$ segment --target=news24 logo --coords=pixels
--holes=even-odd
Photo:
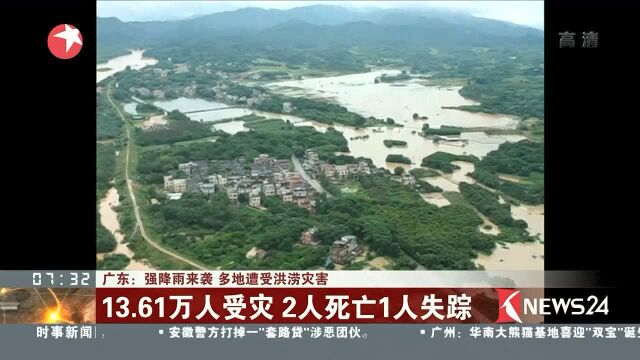
[[[600,301],[597,296],[592,295],[586,298],[530,298],[522,297],[520,290],[512,289],[496,289],[498,296],[499,311],[496,323],[522,323],[521,315],[546,315],[559,314],[574,315],[578,316],[583,315],[592,315],[600,313],[606,315],[609,313],[608,304],[608,296]]]

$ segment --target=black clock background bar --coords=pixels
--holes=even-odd
[[[35,271],[8,270],[10,271],[0,271],[0,287],[11,288],[96,288],[96,275],[95,271]]]
[[[96,3],[91,1],[8,1],[2,3],[3,24],[2,51],[2,134],[3,174],[2,209],[2,242],[0,250],[0,269],[68,269],[91,270],[96,268],[95,245],[95,127]],[[48,51],[47,38],[52,27],[64,23],[72,24],[80,30],[84,41],[82,49],[74,59],[58,60]]]

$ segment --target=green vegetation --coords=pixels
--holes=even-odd
[[[245,116],[236,120],[245,120],[244,126],[251,129],[255,131],[270,132],[272,131],[283,130],[291,124],[280,119],[266,119],[266,118],[254,115],[249,115]]]
[[[506,78],[502,77],[499,82],[494,79],[479,76],[472,79],[468,85],[461,89],[460,94],[464,96],[475,100],[481,103],[481,105],[465,105],[458,107],[462,110],[478,112],[499,113],[518,115],[525,117],[535,117],[542,118],[544,114],[543,97],[540,95],[543,94],[544,86],[543,75],[520,79],[516,77]],[[521,86],[526,82],[527,86]]]
[[[116,163],[115,151],[116,147],[111,144],[96,144],[96,202],[100,201],[110,186],[110,183],[114,176]],[[98,253],[111,252],[116,246],[116,241],[112,234],[100,223],[100,216],[96,208],[96,249]]]
[[[544,173],[544,144],[525,140],[522,141],[514,143],[509,142],[501,144],[497,150],[491,152],[478,163],[478,167],[496,173],[517,175],[518,176],[527,177],[534,173]]]
[[[236,83],[228,83],[227,86],[228,86],[227,91],[226,89],[227,94],[238,97],[243,97],[247,98],[252,96],[254,89],[251,87],[244,86]]]
[[[400,140],[384,140],[383,142],[386,147],[401,146],[406,146],[407,144],[407,142]]]
[[[136,111],[141,114],[162,112],[162,110],[153,105],[146,103],[140,103],[136,105]]]
[[[346,180],[348,181],[343,181],[341,185],[338,186],[336,185],[340,190],[341,194],[342,193],[352,194],[357,192],[362,189],[361,188],[360,184],[358,181]]]
[[[540,119],[544,119],[544,76],[543,53],[541,47],[530,47],[528,48],[472,48],[468,50],[457,50],[428,55],[420,61],[417,59],[413,60],[415,71],[434,72],[433,79],[462,78],[468,79],[460,91],[461,96],[477,101],[481,105],[465,105],[456,108],[461,110],[479,112],[508,114],[525,118],[534,117]]]
[[[443,190],[439,187],[431,184],[426,181],[421,180],[417,180],[416,183],[416,189],[421,193],[427,193],[442,192]]]
[[[404,168],[400,167],[396,167],[395,169],[394,167],[394,175],[399,176],[403,174],[404,172]]]
[[[112,144],[98,144],[96,146],[96,203],[100,200],[110,186],[110,181],[114,178],[116,160],[115,153],[116,147]],[[97,252],[111,252],[116,246],[116,240],[112,235],[100,222],[100,217],[96,208],[96,248]],[[103,116],[108,109],[102,108]],[[99,97],[103,103],[105,105],[103,97]]]
[[[437,152],[425,157],[422,161],[421,166],[440,170],[446,173],[451,173],[455,170],[460,168],[450,162],[457,161],[462,161],[476,164],[479,160],[478,158],[472,155],[456,155],[448,153],[442,152]]]
[[[423,126],[423,134],[426,135],[438,135],[443,136],[456,135],[460,135],[463,130],[463,129],[459,127],[449,126],[444,125],[439,128],[430,128],[425,123],[425,126]]]
[[[508,227],[516,231],[518,235],[523,239],[519,241],[527,240],[529,237],[526,232],[527,224],[524,220],[516,220],[512,218],[509,204],[500,204],[498,195],[490,191],[485,189],[478,185],[462,182],[459,186],[460,191],[464,198],[481,213],[489,218],[493,222],[502,228]]]
[[[518,125],[516,131],[518,131],[529,139],[533,141],[544,142],[544,121],[539,119],[531,118],[529,119],[521,120]],[[484,132],[490,133],[488,130]]]
[[[199,72],[191,71],[182,73],[173,71],[176,64],[162,60],[152,67],[146,67],[143,71],[125,70],[117,73],[113,76],[119,85],[118,88],[114,88],[114,98],[123,102],[128,98],[135,96],[141,99],[150,100],[155,98],[150,90],[157,90],[162,91],[165,99],[174,99],[184,95],[184,92],[187,87],[195,87],[194,91],[197,96],[205,99],[214,100],[216,93],[211,89],[212,85],[221,79],[217,76],[203,71]],[[167,77],[159,76],[153,69],[157,70],[166,71]],[[146,92],[135,91],[140,89],[147,89]],[[133,88],[134,92],[129,91]]]
[[[252,159],[264,153],[276,158],[289,158],[293,155],[300,157],[304,156],[304,151],[309,148],[316,150],[322,159],[326,159],[335,152],[348,152],[347,142],[341,133],[332,128],[328,129],[326,133],[319,133],[311,127],[299,127],[283,123],[283,127],[273,127],[266,131],[258,130],[238,133],[232,136],[225,133],[220,134],[216,142],[199,142],[158,149],[151,149],[142,152],[138,168],[139,173],[153,183],[162,183],[162,177],[170,170],[176,169],[179,163],[195,160],[211,159],[226,160],[242,157]]]
[[[119,136],[122,131],[122,121],[107,100],[105,95],[96,92],[96,136],[97,140],[111,139]]]
[[[495,245],[491,238],[476,230],[482,221],[472,209],[462,206],[451,206],[439,209],[423,201],[416,192],[383,176],[362,176],[357,179],[361,190],[355,193],[343,193],[331,199],[321,198],[315,214],[283,203],[278,198],[268,198],[265,204],[267,211],[256,210],[243,206],[237,207],[230,204],[224,193],[218,193],[210,198],[197,194],[185,194],[181,200],[164,202],[146,209],[152,228],[162,235],[162,243],[189,255],[210,266],[220,266],[224,269],[312,269],[323,265],[328,253],[329,244],[344,234],[355,234],[378,255],[393,259],[396,268],[414,268],[418,263],[430,269],[474,269],[472,261],[476,251],[490,251]],[[299,243],[300,233],[312,226],[317,226],[318,246],[304,246]],[[254,247],[268,251],[263,259],[247,258],[246,253]]]
[[[142,146],[163,144],[209,137],[213,135],[210,124],[193,121],[175,109],[166,116],[168,121],[166,126],[152,128],[148,130],[137,128],[135,134],[137,144]]]
[[[518,200],[533,204],[539,204],[544,202],[544,144],[526,140],[515,143],[502,143],[497,150],[491,152],[476,164],[476,169],[473,176],[477,181],[485,185],[496,189]],[[521,179],[520,181],[510,181],[501,179],[497,174],[515,175]]]
[[[259,77],[259,81],[266,82],[270,82],[278,80],[288,79],[292,78],[290,72],[285,70],[275,70],[279,68],[267,67],[262,71],[258,71],[253,74]],[[251,70],[256,70],[261,67],[255,67]]]
[[[162,234],[162,243],[192,256],[205,264],[215,264],[225,269],[265,268],[294,269],[306,269],[322,265],[328,249],[304,247],[297,244],[301,232],[311,226],[306,211],[292,206],[283,204],[276,199],[272,198],[264,204],[270,208],[269,213],[242,206],[238,208],[230,204],[224,193],[217,193],[209,200],[202,196],[194,194],[185,194],[181,200],[168,202],[149,208],[149,218],[154,229]],[[270,250],[263,259],[246,259],[246,253],[254,246],[258,248]]]
[[[499,225],[500,233],[496,235],[491,235],[491,238],[497,243],[522,242],[534,241],[534,238],[528,235],[520,226],[524,224],[520,223],[521,224],[509,225]],[[449,201],[451,205],[462,206],[471,209],[477,213],[481,212],[473,206],[467,198],[461,192],[443,192],[443,196]],[[487,197],[486,201],[488,201],[489,206],[493,207],[500,206],[505,206],[501,204],[496,204],[495,198]],[[483,225],[485,229],[487,228]]]
[[[442,195],[445,199],[449,201],[450,204],[455,205],[465,206],[471,208],[471,209],[475,209],[464,197],[460,192],[456,191],[443,191]]]
[[[113,251],[116,247],[117,243],[115,239],[111,233],[100,223],[100,218],[99,214],[95,214],[97,215],[96,224],[96,253],[105,253]]]
[[[348,155],[337,155],[329,153],[326,158],[327,162],[334,165],[357,164],[361,161],[366,162],[370,167],[374,165],[371,160],[367,158],[359,157],[358,158]]]
[[[407,75],[405,71],[402,72],[402,73],[395,75],[382,74],[379,78],[376,79],[376,82],[385,82],[389,83],[399,81],[403,81],[411,79],[411,75]]]
[[[283,113],[283,103],[288,102],[292,104],[293,109],[290,113],[307,119],[329,124],[337,123],[357,127],[363,127],[367,123],[367,119],[360,115],[349,111],[344,107],[339,105],[323,101],[304,98],[287,97],[279,95],[274,95],[256,107],[260,110],[278,113]]]
[[[117,47],[113,47],[97,46],[97,64],[105,63],[110,59],[120,56],[126,55],[130,53],[129,51],[124,48]]]
[[[411,164],[411,160],[409,158],[399,154],[388,154],[386,158],[385,162],[398,163]]]
[[[474,269],[472,261],[477,251],[490,251],[495,245],[493,239],[479,232],[477,228],[482,222],[473,209],[463,206],[451,206],[439,209],[427,203],[413,190],[382,175],[372,175],[353,178],[348,186],[360,190],[344,192],[336,184],[326,188],[335,196],[331,198],[319,197],[315,214],[284,203],[277,198],[266,198],[263,203],[267,210],[263,211],[243,206],[237,207],[230,204],[224,193],[217,193],[210,197],[187,192],[181,200],[164,202],[152,206],[142,201],[145,220],[162,244],[175,249],[209,266],[220,266],[224,269],[312,269],[323,265],[331,243],[342,235],[355,234],[378,255],[392,259],[396,269],[411,269],[420,264],[430,269]],[[330,129],[325,133],[320,133],[309,127],[296,127],[286,124],[284,129],[276,128],[266,131],[253,131],[223,136],[215,143],[200,143],[143,151],[138,166],[138,174],[148,183],[161,183],[162,175],[182,162],[199,159],[234,159],[240,156],[250,159],[263,152],[281,158],[302,154],[307,147],[326,150],[318,152],[323,159],[336,151],[345,151],[346,141],[340,133]],[[301,232],[313,226],[317,226],[320,245],[313,247],[300,245],[299,240]],[[246,253],[253,247],[266,250],[264,258],[246,258]],[[346,156],[345,161],[358,161]],[[328,183],[325,179],[320,179],[324,186]]]
[[[482,221],[472,209],[460,206],[450,206],[439,208],[425,202],[418,194],[407,187],[381,176],[362,177],[361,182],[367,198],[362,205],[347,209],[347,203],[341,209],[351,216],[359,216],[363,224],[363,237],[377,254],[393,258],[397,269],[407,265],[406,256],[429,269],[470,269],[474,267],[467,256],[475,251],[490,251],[495,245],[491,238],[477,231],[477,227]]]
[[[96,144],[96,195],[97,199],[101,198],[110,186],[109,182],[113,179],[114,175],[116,160],[115,154],[116,148],[113,144]]]
[[[363,270],[365,265],[361,263],[351,263],[343,268],[343,270]]]
[[[428,177],[433,177],[438,176],[441,174],[437,171],[432,169],[418,168],[414,168],[409,171],[409,173],[418,179]]]
[[[130,260],[126,255],[120,254],[109,254],[102,260],[97,261],[97,265],[96,266],[97,270],[121,270],[125,268],[129,264]]]

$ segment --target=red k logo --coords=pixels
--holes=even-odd
[[[499,301],[499,309],[498,318],[495,323],[508,323],[515,322],[522,323],[520,318],[521,308],[521,298],[519,290],[509,289],[495,289],[498,293]]]

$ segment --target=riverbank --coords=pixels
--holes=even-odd
[[[544,271],[544,244],[537,241],[532,243],[511,243],[503,245],[499,245],[490,255],[480,254],[475,261],[476,265],[482,266],[487,270],[535,270]]]
[[[480,254],[475,261],[476,265],[482,266],[487,270],[544,270],[544,205],[511,205],[511,216],[515,219],[524,220],[528,225],[527,232],[533,236],[538,236],[541,241],[536,241],[532,243],[520,243],[498,244],[497,248],[490,254]],[[476,167],[471,163],[460,161],[454,161],[453,164],[459,167],[450,174],[442,174],[436,177],[428,177],[423,179],[433,185],[437,186],[450,193],[460,193],[459,184],[463,182],[474,184],[475,180],[467,175],[474,172]],[[429,193],[431,194],[421,194],[424,200],[439,207],[446,206],[453,203],[446,198],[458,194]],[[478,213],[483,221],[478,230],[488,235],[496,236],[500,234],[500,228],[485,216]],[[500,202],[505,203],[501,197]]]
[[[155,59],[142,56],[146,50],[136,49],[132,50],[131,49],[129,54],[116,57],[109,60],[105,63],[99,64],[96,67],[97,83],[113,75],[118,72],[125,70],[128,66],[133,70],[138,70],[146,66],[155,64],[159,61]]]
[[[102,225],[113,235],[117,243],[116,247],[113,252],[108,253],[98,254],[97,258],[101,259],[110,254],[122,254],[126,256],[130,259],[129,265],[124,270],[154,270],[142,261],[133,260],[134,254],[125,242],[125,238],[121,231],[120,224],[118,220],[118,213],[113,209],[119,205],[119,195],[116,187],[111,187],[100,201],[99,208],[100,220]]]

